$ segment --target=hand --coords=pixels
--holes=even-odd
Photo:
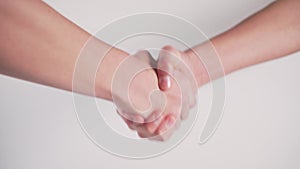
[[[131,129],[137,130],[139,136],[159,140],[165,140],[170,136],[175,126],[175,123],[181,122],[179,117],[181,106],[181,93],[178,85],[173,85],[169,91],[163,93],[159,90],[157,75],[153,67],[155,68],[154,61],[149,53],[145,51],[141,51],[122,62],[115,75],[112,84],[112,92],[113,102],[116,104],[118,112]]]
[[[158,81],[156,73],[153,69],[155,62],[151,56],[147,51],[140,51],[134,55],[130,56],[123,60],[121,64],[115,69],[117,69],[113,77],[111,90],[112,96],[112,100],[117,107],[117,109],[121,116],[128,120],[138,123],[143,123],[148,116],[153,112],[162,111],[164,104],[164,97],[158,86]]]
[[[193,66],[189,56],[184,52],[182,52],[170,46],[166,46],[161,50],[157,66],[158,70],[157,70],[159,82],[159,86],[162,91],[167,91],[171,89],[174,84],[171,77],[175,78],[178,84],[180,84],[181,90],[183,94],[183,106],[184,104],[183,110],[180,115],[181,119],[185,119],[187,116],[190,108],[194,106],[196,102],[197,86],[197,81],[194,73],[192,69]]]
[[[161,89],[165,90],[166,102],[166,106],[162,113],[158,111],[153,112],[148,118],[143,121],[146,123],[138,123],[128,119],[124,118],[125,121],[130,128],[137,131],[140,136],[146,138],[163,141],[169,138],[177,127],[181,124],[181,119],[184,119],[188,113],[189,109],[195,104],[195,97],[196,85],[193,85],[192,76],[187,66],[183,61],[181,53],[173,48],[169,47],[166,47],[161,50],[157,68],[158,68],[157,72],[160,80],[159,83]],[[140,116],[139,119],[143,119]]]
[[[181,101],[182,99],[181,92],[178,85],[173,80],[171,81],[175,83],[168,91],[164,92],[165,101],[166,103],[163,109],[158,111],[153,111],[149,117],[144,118],[140,115],[135,116],[135,120],[136,119],[142,120],[138,122],[123,117],[129,128],[137,131],[138,135],[143,138],[150,138],[148,139],[163,141],[168,139],[179,125],[181,121],[180,117],[181,109]],[[139,81],[137,80],[145,78],[141,76],[137,76],[136,81],[132,81],[133,85]],[[118,111],[122,116],[125,112]],[[149,79],[144,79],[147,80]]]

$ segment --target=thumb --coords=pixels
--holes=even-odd
[[[177,64],[179,62],[179,58],[180,52],[174,48],[170,46],[165,46],[160,52],[157,64],[157,68],[158,80],[159,86],[162,91],[168,90],[171,86],[171,76],[172,76],[174,72],[174,68]]]

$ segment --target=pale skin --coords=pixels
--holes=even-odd
[[[66,90],[72,91],[72,81],[76,60],[81,49],[91,35],[62,16],[44,3],[39,1],[10,1],[0,0],[0,18],[2,22],[0,28],[0,73],[6,75],[46,85]],[[214,46],[224,67],[225,74],[256,64],[284,56],[300,50],[300,0],[283,0],[275,2],[263,10],[245,20],[233,28],[211,39],[211,42]],[[162,116],[150,123],[144,123],[146,119],[139,116],[129,116],[133,119],[124,119],[128,126],[136,131],[142,137],[152,137],[157,140],[164,140],[170,137],[174,130],[174,126],[184,119],[186,112],[181,111],[180,107],[176,107],[179,100],[178,89],[172,78],[168,78],[169,75],[161,71],[147,70],[138,75],[132,83],[132,90],[142,92],[131,92],[130,96],[137,107],[146,107],[150,104],[148,98],[149,94],[154,90],[162,89],[166,95],[167,105]],[[99,67],[96,78],[95,90],[86,89],[85,86],[90,86],[90,82],[82,80],[82,87],[75,92],[93,96],[92,90],[97,97],[112,101],[113,92],[111,89],[112,77],[118,66],[129,54],[99,40],[95,40],[94,46],[98,49],[95,53],[91,52],[92,57],[97,57],[112,48],[103,61],[103,66]],[[162,49],[183,61],[192,73],[199,87],[210,81],[205,69],[199,58],[205,46],[205,42],[185,51],[179,51],[169,46]],[[172,63],[165,59],[159,59],[157,65],[162,68],[173,67]],[[193,105],[193,98],[186,104]]]
[[[93,36],[91,35],[58,13],[42,1],[12,1],[0,0],[0,18],[2,23],[0,25],[0,39],[2,43],[0,45],[0,73],[5,75],[70,91],[72,91],[72,84],[73,74],[78,56],[85,43]],[[94,50],[90,50],[89,57],[100,57],[105,55],[101,65],[97,71],[95,82],[95,88],[90,88],[92,81],[86,80],[84,72],[79,75],[80,88],[76,88],[75,92],[81,93],[87,95],[94,96],[111,101],[113,100],[112,95],[119,95],[111,91],[112,81],[112,77],[120,63],[130,55],[126,52],[114,47],[98,39],[94,38],[91,45]],[[135,77],[135,79],[131,85],[132,89],[140,92],[131,92],[130,96],[134,103],[138,108],[149,107],[150,103],[148,98],[153,90],[159,90],[157,75],[154,70],[145,70]],[[164,112],[163,121],[161,118],[160,123],[154,122],[155,129],[150,129],[151,133],[161,133],[166,130],[166,126],[173,126],[176,121],[173,116],[168,116],[174,112]],[[179,107],[173,106],[171,103],[177,102],[179,96],[174,92],[165,92],[169,103],[164,111],[179,111]],[[145,119],[138,116],[130,116],[128,120],[143,123]],[[118,107],[119,111],[122,111],[122,107]],[[153,123],[147,123],[149,127]],[[139,112],[130,112],[133,114]],[[127,100],[122,101],[127,103]],[[180,112],[175,113],[180,115]],[[110,52],[105,54],[108,50]]]
[[[264,62],[285,56],[300,50],[300,0],[281,0],[273,3],[264,9],[253,15],[231,29],[215,37],[210,40],[219,56],[221,62],[224,68],[224,74],[226,75],[246,67]],[[206,50],[206,43],[202,43],[184,51],[180,51],[170,46],[166,46],[162,50],[168,53],[174,57],[177,57],[185,63],[191,70],[199,87],[222,75],[222,74],[215,75],[210,79],[199,57],[206,57],[202,55]],[[159,85],[161,89],[165,91],[169,89],[173,82],[168,81],[168,74],[164,72],[158,71]],[[171,68],[175,66],[169,61],[165,59],[163,60],[158,60],[159,67]],[[136,128],[137,132],[145,134],[145,125],[137,127],[130,123],[127,124],[132,128]]]

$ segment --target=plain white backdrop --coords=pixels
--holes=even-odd
[[[116,157],[101,150],[90,141],[82,130],[77,120],[71,93],[56,89],[11,78],[1,75],[0,80],[0,169],[46,169],[117,168],[147,169],[154,168],[216,168],[274,168],[285,168],[296,169],[300,167],[300,109],[299,105],[300,97],[300,79],[298,74],[300,70],[300,53],[298,52],[287,57],[251,67],[232,74],[226,77],[226,98],[224,115],[220,126],[212,138],[204,145],[197,145],[201,125],[197,123],[191,133],[181,144],[171,151],[159,157],[145,160],[130,160]],[[87,1],[55,0],[46,0],[48,4],[84,29],[91,33],[95,32],[104,25],[115,19],[131,14],[143,12],[160,12],[167,13],[182,17],[196,25],[206,34],[211,37],[226,30],[251,14],[269,4],[273,0],[254,0],[250,1],[228,0],[219,1],[215,0],[163,1],[159,0],[143,1],[138,0],[120,1],[113,0],[107,1],[91,0]],[[199,90],[201,105],[209,104],[204,98],[209,97],[209,86],[205,86]],[[121,120],[117,119],[120,128],[132,135]],[[199,121],[205,116],[206,108],[199,109],[203,113],[199,117]]]

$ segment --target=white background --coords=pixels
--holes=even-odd
[[[300,52],[290,56],[242,70],[226,77],[226,93],[225,112],[221,124],[213,137],[205,145],[197,145],[197,140],[199,136],[201,125],[196,125],[188,138],[177,147],[168,153],[156,158],[144,160],[130,160],[116,157],[101,150],[89,140],[81,129],[76,117],[71,93],[3,76],[0,76],[0,165],[0,169],[48,169],[59,168],[64,169],[128,168],[137,169],[146,168],[230,168],[300,168],[300,109],[299,105],[300,97],[300,79],[298,75],[300,71]],[[89,32],[94,33],[102,26],[117,18],[140,12],[161,12],[168,13],[182,17],[196,25],[210,37],[226,30],[240,21],[268,4],[272,0],[254,0],[250,1],[230,0],[219,1],[215,0],[195,0],[183,1],[179,0],[167,1],[156,0],[146,1],[137,0],[133,1],[95,1],[48,0],[47,3],[71,20]],[[200,100],[209,94],[209,87],[203,87],[200,91]],[[126,129],[124,124],[120,122],[119,127]]]

